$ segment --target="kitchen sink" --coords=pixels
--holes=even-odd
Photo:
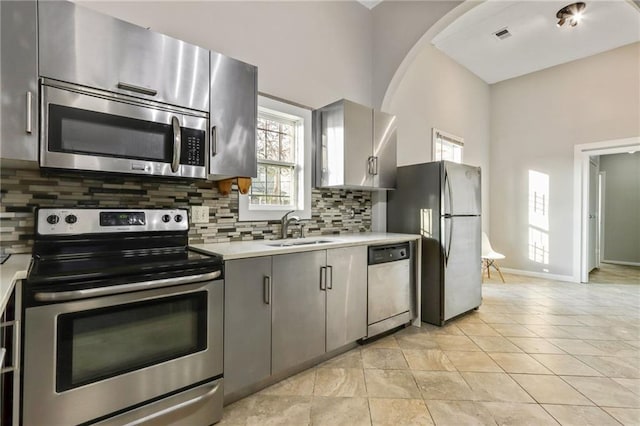
[[[288,241],[268,244],[266,245],[273,247],[289,247],[294,246],[315,245],[324,244],[333,242],[335,241],[329,240],[314,240],[310,241],[306,240],[308,241]]]

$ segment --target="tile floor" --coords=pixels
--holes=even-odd
[[[483,304],[480,309],[441,328],[425,324],[421,328],[409,327],[394,334],[364,345],[226,407],[222,424],[227,425],[522,425],[640,425],[640,285],[616,284],[583,285],[549,281],[504,274],[508,284],[497,283],[493,278],[483,284]]]

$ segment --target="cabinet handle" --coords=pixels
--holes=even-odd
[[[118,82],[116,86],[120,89],[138,93],[147,95],[152,96],[156,96],[157,94],[157,90],[148,88],[127,83],[123,82]]]
[[[373,175],[378,175],[378,157],[376,156],[373,157],[374,171]]]
[[[32,134],[32,103],[33,99],[31,91],[27,91],[26,94],[26,126],[25,130],[27,134]]]
[[[211,155],[212,157],[216,155],[217,155],[217,126],[212,126],[211,131]]]
[[[326,291],[326,267],[322,266],[320,270],[320,290],[322,291]]]
[[[373,156],[369,156],[371,157],[368,157],[368,174],[373,175]]]
[[[327,288],[331,290],[333,287],[333,268],[330,264],[328,267],[327,265],[328,273],[328,280]]]
[[[270,304],[271,300],[271,277],[269,276],[264,276],[263,285],[263,299],[265,304]]]

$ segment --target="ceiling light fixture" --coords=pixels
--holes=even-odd
[[[559,27],[563,26],[565,22],[568,22],[571,27],[574,27],[578,25],[582,19],[584,9],[586,8],[586,4],[583,2],[578,2],[566,6],[559,10],[556,14],[556,18],[559,18],[557,25]]]

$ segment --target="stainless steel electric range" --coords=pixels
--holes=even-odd
[[[25,334],[22,418],[24,426],[50,424],[182,424],[192,426],[216,423],[222,416],[223,336],[223,263],[221,258],[190,251],[187,244],[188,221],[187,210],[89,209],[38,209],[32,267],[23,288]]]

